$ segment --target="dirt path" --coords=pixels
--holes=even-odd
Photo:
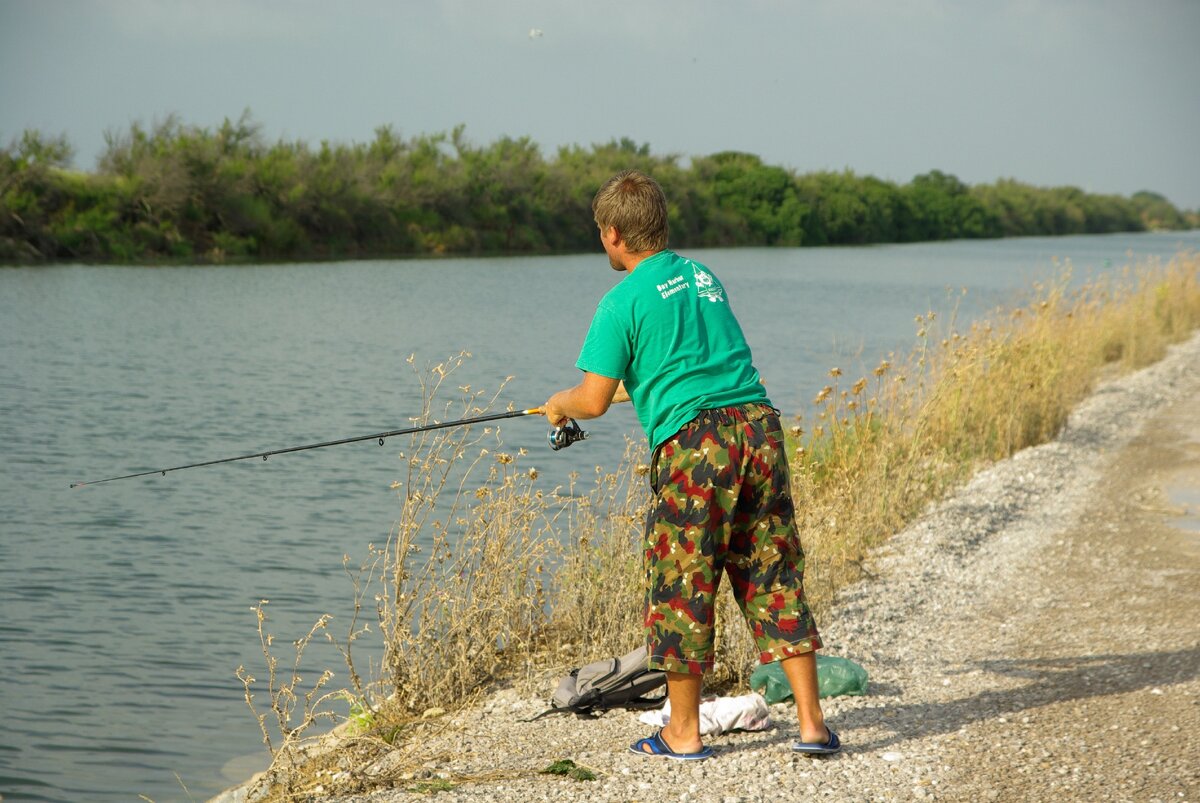
[[[962,623],[965,628],[996,636],[953,655],[963,671],[976,672],[979,688],[973,695],[950,703],[961,726],[938,759],[948,770],[940,782],[949,799],[1050,800],[1200,800],[1200,529],[1185,529],[1171,498],[1200,493],[1200,399],[1192,395],[1160,413],[1110,463],[1095,486],[1089,507],[1076,525],[1063,532],[1022,581],[997,594]]]
[[[1056,442],[1024,452],[986,471],[929,518],[896,538],[880,561],[878,582],[863,586],[839,614],[848,620],[847,649],[874,659],[877,703],[836,702],[843,727],[850,726],[852,750],[893,763],[887,776],[867,772],[863,785],[830,792],[851,799],[1196,801],[1200,797],[1200,530],[1178,501],[1200,499],[1200,399],[1195,340],[1162,364],[1104,387],[1074,414],[1067,430]]]

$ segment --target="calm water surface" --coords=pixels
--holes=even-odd
[[[265,765],[265,755],[233,671],[241,663],[263,677],[251,604],[269,598],[272,629],[285,640],[299,636],[320,612],[345,620],[352,592],[340,561],[385,538],[400,506],[390,484],[402,474],[398,440],[381,448],[370,442],[70,490],[71,482],[398,428],[419,409],[419,391],[406,357],[428,365],[464,349],[474,354],[455,383],[494,388],[511,375],[502,401],[528,408],[578,379],[572,366],[596,301],[617,278],[601,255],[567,257],[162,268],[67,266],[0,269],[0,794],[10,800],[171,800],[202,799]],[[1058,271],[1054,259],[1072,261],[1076,278],[1123,267],[1138,258],[1200,248],[1200,232],[823,249],[692,251],[723,278],[775,404],[789,414],[804,410],[834,364],[852,375],[913,342],[913,316],[931,309],[972,319]],[[541,419],[508,421],[502,429],[507,446],[528,448],[549,489],[573,471],[616,465],[627,433],[642,436],[626,405],[588,426],[593,438],[560,453],[549,452]],[[340,669],[336,656],[315,652],[312,659]]]

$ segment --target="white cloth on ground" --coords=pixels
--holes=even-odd
[[[703,699],[700,706],[700,732],[702,736],[719,735],[733,730],[754,731],[765,730],[770,727],[769,710],[765,700],[760,694],[754,693],[733,697],[711,697]],[[646,711],[638,719],[645,724],[661,727],[670,721],[670,701],[662,709]]]

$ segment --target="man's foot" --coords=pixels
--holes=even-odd
[[[826,727],[826,731],[828,735],[826,739],[822,741],[813,741],[797,742],[792,745],[792,750],[803,754],[812,755],[826,755],[836,753],[840,751],[841,747],[840,741],[836,733]]]
[[[688,761],[704,760],[712,756],[714,752],[710,746],[701,746],[698,750],[691,752],[677,752],[670,747],[663,737],[663,730],[661,729],[651,737],[644,738],[629,746],[630,751],[644,756],[663,757],[675,760]]]
[[[828,741],[831,732],[823,720],[814,726],[806,727],[802,724],[800,725],[799,734],[800,741],[806,743],[824,743]]]

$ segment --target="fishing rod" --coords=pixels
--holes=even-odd
[[[84,482],[70,483],[73,488],[157,474],[165,476],[168,472],[262,457],[265,462],[270,456],[376,439],[382,447],[386,438],[423,432],[532,415],[540,415],[544,412],[540,407],[523,410],[512,411],[388,431],[379,433],[269,451],[129,474]],[[567,419],[567,423],[551,428],[548,438],[550,448],[556,451],[588,437],[573,419]]]

